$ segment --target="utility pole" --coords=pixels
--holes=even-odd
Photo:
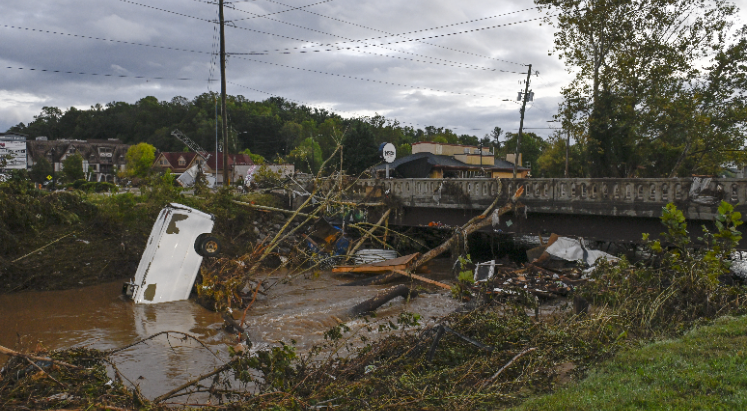
[[[220,35],[220,63],[221,85],[221,99],[222,121],[223,143],[223,182],[224,186],[230,185],[228,169],[228,136],[227,121],[226,98],[226,75],[225,71],[226,65],[225,37],[224,4],[224,0],[219,0],[219,13]]]
[[[569,177],[569,152],[570,132],[570,127],[566,130],[567,136],[566,146],[565,163],[565,168],[564,177],[567,178]]]
[[[517,165],[519,161],[520,146],[520,142],[522,137],[523,125],[526,104],[528,100],[529,96],[529,89],[532,64],[528,64],[528,70],[522,106],[520,112],[520,125],[517,138],[514,162],[513,173],[513,178],[516,179],[517,177]]]
[[[214,172],[215,180],[214,185],[217,189],[218,175],[218,118],[217,99],[218,98],[214,97],[215,117],[215,155],[214,166],[215,164]]]

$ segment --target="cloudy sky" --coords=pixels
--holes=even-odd
[[[326,108],[347,116],[381,114],[419,128],[429,125],[444,126],[458,132],[481,136],[497,125],[508,131],[518,131],[520,105],[515,101],[529,63],[539,74],[530,80],[536,100],[527,107],[525,126],[541,135],[549,136],[548,123],[558,106],[560,88],[572,79],[556,56],[547,55],[552,48],[553,28],[541,22],[543,15],[530,0],[401,1],[385,0],[247,0],[226,3],[227,52],[231,53],[227,67],[228,93],[260,101],[273,94],[315,107]],[[217,6],[210,0],[3,0],[0,4],[0,132],[19,122],[29,123],[43,106],[90,108],[93,104],[121,101],[132,103],[148,95],[169,100],[175,96],[193,97],[208,91],[220,91],[217,51]],[[740,24],[747,24],[747,0],[739,0]]]

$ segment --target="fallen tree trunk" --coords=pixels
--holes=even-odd
[[[481,215],[474,218],[460,228],[457,233],[442,244],[426,253],[414,263],[412,270],[436,257],[452,247],[454,243],[458,240],[460,234],[465,237],[472,233],[492,224],[492,218],[487,218],[497,203],[497,198]],[[515,203],[524,191],[523,186],[518,188],[516,192],[511,198],[508,204],[492,214],[499,216],[504,214],[514,209]]]
[[[381,292],[371,299],[364,301],[351,308],[351,314],[354,316],[360,316],[371,313],[384,304],[397,297],[401,297],[405,298],[417,296],[417,292],[402,284],[390,288]]]

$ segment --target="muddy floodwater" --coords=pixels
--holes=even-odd
[[[191,301],[186,301],[149,305],[137,305],[120,297],[122,282],[118,282],[66,291],[20,293],[0,296],[0,345],[21,350],[36,348],[55,349],[85,346],[102,350],[122,347],[162,331],[178,331],[194,335],[209,346],[210,351],[193,342],[162,336],[114,355],[114,359],[123,375],[139,386],[145,397],[153,398],[170,390],[228,360],[228,344],[234,344],[236,337],[223,331],[221,317]],[[252,342],[258,347],[296,340],[297,353],[307,353],[312,346],[323,341],[324,332],[343,321],[354,330],[366,326],[362,320],[349,318],[348,309],[389,286],[341,287],[352,278],[325,273],[296,278],[287,284],[279,283],[264,296],[260,295],[248,314],[246,322]],[[424,326],[458,308],[460,304],[451,298],[447,291],[435,291],[430,294],[422,294],[408,303],[399,297],[377,310],[377,320],[392,318],[405,311],[420,314]],[[437,262],[431,266],[429,277],[444,282],[452,282],[448,261]],[[375,331],[360,331],[370,338],[382,337]]]

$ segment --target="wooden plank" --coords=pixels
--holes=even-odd
[[[391,271],[393,269],[405,270],[419,257],[420,253],[409,254],[411,255],[402,256],[397,258],[364,265],[360,265],[350,266],[352,265],[334,267],[332,270],[333,273],[354,272],[369,273],[378,273]]]
[[[414,274],[409,273],[405,271],[394,269],[393,272],[412,278],[421,281],[444,288],[444,289],[451,290],[451,286],[446,284],[442,283]]]

